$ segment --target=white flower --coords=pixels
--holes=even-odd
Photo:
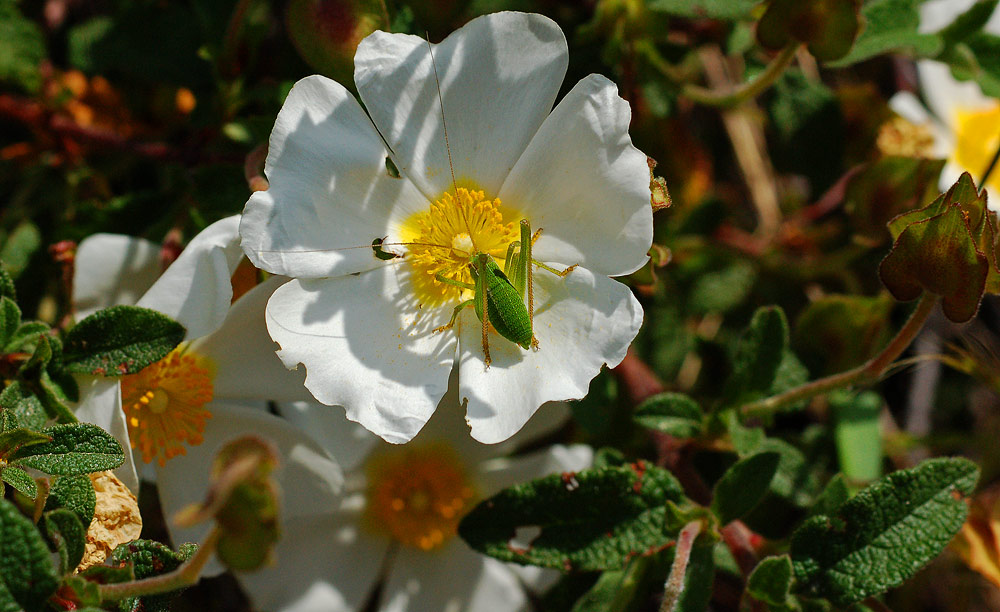
[[[910,92],[898,92],[890,101],[891,108],[906,120],[929,131],[930,156],[948,160],[941,174],[939,188],[944,192],[967,170],[978,183],[1000,146],[1000,101],[984,95],[977,83],[956,81],[947,64],[931,60],[919,60],[917,66],[921,91],[931,112]],[[942,29],[973,4],[973,0],[937,0],[921,5],[921,32],[933,32]],[[1000,210],[1000,172],[994,170],[985,186],[992,192],[989,202],[991,208]],[[1000,11],[996,11],[984,28],[987,32],[1000,35]]]
[[[81,377],[82,397],[77,413],[79,419],[95,423],[113,434],[146,463],[156,463],[159,473],[197,469],[208,471],[208,465],[194,466],[177,458],[202,442],[214,447],[237,433],[228,415],[239,406],[265,410],[267,400],[288,401],[309,399],[300,374],[288,371],[277,358],[264,325],[264,307],[273,290],[287,280],[276,276],[253,288],[234,302],[232,278],[243,256],[238,243],[238,216],[222,219],[197,235],[174,263],[159,276],[158,248],[147,241],[120,235],[98,234],[85,239],[77,249],[74,300],[80,317],[115,303],[130,303],[140,294],[137,304],[171,316],[187,328],[186,340],[165,358],[135,374],[119,378]],[[116,472],[131,490],[137,491],[137,479],[132,454],[127,452],[127,463]],[[331,463],[331,479],[339,477],[335,465]]]
[[[454,532],[460,519],[480,500],[510,485],[552,473],[579,470],[590,465],[592,453],[586,446],[556,446],[512,459],[500,458],[517,445],[547,432],[564,420],[566,405],[548,405],[517,437],[502,445],[484,446],[469,439],[459,413],[441,409],[414,440],[403,446],[388,444],[338,414],[298,403],[281,406],[286,417],[336,455],[345,472],[344,492],[333,503],[313,478],[295,479],[293,489],[285,488],[284,507],[299,514],[285,521],[274,568],[245,576],[242,584],[257,609],[287,612],[357,612],[368,609],[384,612],[423,611],[472,612],[512,612],[529,609],[525,588],[537,591],[549,587],[558,576],[556,571],[509,565],[473,552]],[[204,473],[174,474],[160,484],[172,491],[197,490],[207,486]],[[173,532],[175,539],[198,540],[204,535],[205,526]],[[164,498],[164,510],[168,515],[194,499]],[[385,581],[373,608],[367,606],[379,581]],[[198,446],[190,455],[210,458],[208,450]],[[445,397],[455,402],[454,392]]]
[[[319,76],[305,78],[292,89],[274,125],[265,170],[271,188],[254,194],[247,203],[240,229],[246,254],[256,266],[295,279],[277,290],[267,305],[267,327],[287,367],[306,366],[306,386],[321,403],[345,406],[347,416],[392,443],[408,442],[425,425],[447,388],[450,373],[457,362],[459,392],[474,439],[491,444],[508,439],[547,401],[583,397],[602,366],[619,364],[642,322],[642,309],[627,287],[609,278],[631,273],[645,264],[652,234],[648,165],[627,135],[631,111],[610,80],[594,74],[581,80],[550,113],[568,63],[565,36],[554,22],[540,15],[506,12],[475,19],[433,48],[441,98],[428,43],[419,37],[378,32],[361,41],[355,59],[355,82],[368,114],[342,85]],[[469,282],[470,251],[487,250],[500,262],[522,219],[543,232],[534,247],[535,258],[559,269],[579,265],[565,279],[540,269],[533,270],[536,350],[526,349],[490,332],[491,367],[485,365],[482,326],[471,308],[462,310],[452,331],[435,331],[449,322],[455,305],[472,293],[437,281],[435,273]],[[384,238],[387,251],[405,255],[387,262],[375,257],[371,241]],[[390,158],[401,176],[387,170]]]

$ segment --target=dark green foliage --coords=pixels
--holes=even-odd
[[[86,540],[86,527],[74,512],[63,508],[44,512],[42,519],[42,524],[49,541],[51,548],[59,553],[61,573],[66,574],[71,572],[78,566],[84,555]]]
[[[44,429],[40,432],[50,437],[51,441],[24,447],[10,456],[11,463],[27,466],[53,475],[75,475],[113,469],[121,465],[125,460],[124,450],[114,437],[95,425],[80,423],[56,425]]]
[[[69,372],[94,374],[105,376],[119,376],[137,372],[146,366],[164,357],[183,340],[185,332],[183,326],[164,315],[149,309],[132,306],[114,306],[93,314],[77,324],[67,335],[64,352],[66,368]]]
[[[664,531],[665,502],[683,500],[683,493],[679,484],[669,472],[643,462],[620,467],[609,467],[546,477],[511,487],[482,502],[465,517],[459,526],[459,533],[474,549],[502,560],[562,569],[592,570],[620,569],[632,558],[657,552],[670,544],[675,534]]]
[[[190,544],[182,545],[177,552],[158,542],[140,539],[132,542],[120,545],[112,552],[111,561],[115,565],[131,567],[134,576],[138,580],[171,572],[178,567],[196,551],[197,546]],[[124,599],[119,604],[119,612],[169,612],[171,602],[182,590],[145,597]]]
[[[786,555],[775,557],[769,557],[762,559],[748,578],[747,591],[755,598],[772,606],[781,606],[786,604],[789,596],[793,578],[793,567],[790,558]]]
[[[725,396],[729,404],[742,403],[765,395],[772,387],[779,368],[787,350],[789,330],[784,314],[779,307],[765,307],[757,310],[739,343],[733,359],[733,373],[726,385]]]
[[[695,3],[688,0],[651,0],[646,4],[650,10],[661,11],[670,14],[687,17],[704,17],[729,20],[744,19],[749,17],[753,8],[762,2],[759,0],[703,0]]]
[[[864,27],[847,55],[828,64],[837,67],[847,66],[892,51],[905,51],[931,57],[941,49],[941,38],[935,35],[918,33],[917,29],[920,23],[919,0],[873,0],[865,3],[861,11]]]
[[[85,527],[89,525],[93,518],[96,505],[96,495],[92,481],[87,475],[75,475],[73,476],[61,476],[55,479],[50,489],[45,505],[45,510],[51,510],[59,508],[65,508],[74,512]]]
[[[898,585],[939,554],[961,527],[968,512],[964,496],[971,494],[980,473],[975,464],[963,459],[931,459],[912,469],[895,472],[867,488],[841,506],[832,515],[812,517],[794,533],[791,544],[791,554],[799,592],[829,598],[835,605],[845,606]]]
[[[27,612],[36,612],[42,609],[44,603],[57,587],[57,579],[49,557],[48,548],[31,520],[21,514],[13,504],[0,498],[0,612],[16,612],[22,608]]]
[[[699,434],[702,428],[702,421],[703,413],[699,405],[692,399],[684,394],[669,392],[665,392],[646,399],[636,409],[633,417],[636,423],[647,428],[681,438],[693,437]]]
[[[766,494],[777,471],[781,455],[776,452],[762,452],[741,460],[728,469],[716,484],[712,504],[712,510],[718,518],[720,524],[724,525],[743,516],[753,508]]]

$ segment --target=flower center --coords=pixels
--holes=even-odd
[[[924,125],[915,124],[901,117],[896,117],[880,125],[876,143],[879,150],[883,155],[922,158],[928,158],[932,156],[934,137],[928,128]]]
[[[502,261],[511,242],[517,240],[519,215],[503,206],[499,199],[487,200],[483,191],[458,188],[454,194],[446,192],[425,211],[413,214],[401,224],[401,241],[409,244],[407,258],[413,267],[413,281],[415,293],[422,304],[436,306],[459,300],[463,297],[464,289],[436,280],[438,275],[463,283],[473,283],[469,268],[470,258],[478,252],[485,252]]]
[[[954,160],[958,165],[972,173],[976,180],[986,171],[1000,145],[1000,102],[989,108],[970,110],[958,110],[955,117],[956,137]],[[1000,189],[1000,172],[995,168],[986,184],[992,189]]]
[[[371,459],[367,464],[368,479],[366,520],[374,530],[385,533],[402,544],[425,550],[437,549],[456,534],[458,523],[471,506],[476,494],[458,456],[445,444],[397,447]]]
[[[214,366],[207,358],[188,352],[179,347],[160,360],[135,373],[121,378],[122,405],[127,421],[132,447],[140,451],[144,462],[149,463],[155,458],[161,467],[172,457],[186,453],[185,444],[196,445],[202,443],[206,420],[212,415],[202,407],[213,399]]]

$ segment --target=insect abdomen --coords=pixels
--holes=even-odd
[[[487,277],[487,292],[486,299],[489,322],[501,336],[525,348],[529,348],[533,335],[531,322],[522,298],[507,277],[491,258],[487,264],[490,273]],[[477,313],[482,320],[481,313]]]

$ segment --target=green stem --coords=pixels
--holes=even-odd
[[[761,94],[772,85],[788,67],[793,60],[798,49],[798,43],[786,47],[777,55],[757,77],[729,92],[722,92],[690,83],[684,84],[681,91],[682,95],[700,104],[726,109],[735,107]]]
[[[783,407],[845,386],[870,384],[877,381],[910,344],[922,328],[938,300],[937,296],[925,293],[910,317],[897,334],[882,351],[866,363],[856,368],[813,381],[771,397],[742,406],[739,411],[743,417],[764,417],[772,415]]]
[[[624,612],[628,610],[633,602],[635,595],[650,564],[650,557],[640,557],[633,560],[626,567],[619,588],[612,601],[609,603],[607,612]]]
[[[126,598],[151,595],[169,592],[193,585],[198,582],[202,570],[205,565],[213,556],[220,533],[219,527],[213,527],[212,531],[208,534],[195,553],[186,561],[172,572],[132,582],[113,584],[99,585],[99,591],[102,603],[121,600]]]
[[[678,535],[673,564],[665,584],[665,592],[660,608],[660,612],[675,612],[678,608],[679,601],[684,589],[688,565],[695,540],[701,529],[701,521],[692,521],[683,528]]]

